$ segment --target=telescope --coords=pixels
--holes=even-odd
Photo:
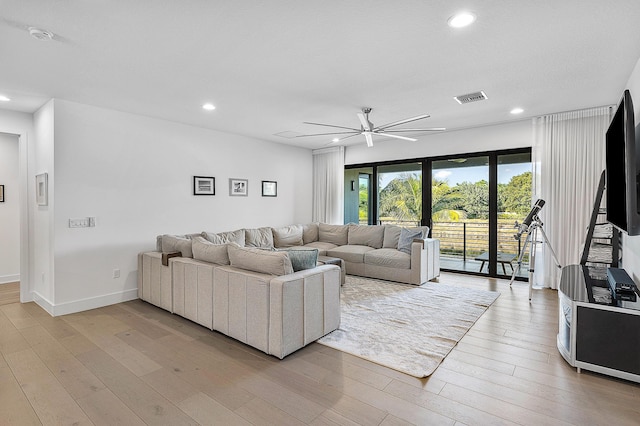
[[[519,240],[522,234],[528,230],[531,224],[546,202],[542,199],[538,199],[522,223],[523,224],[519,224],[516,220],[515,227],[518,228],[518,233],[514,235],[515,240]]]

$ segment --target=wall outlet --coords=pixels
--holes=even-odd
[[[120,277],[120,269],[114,269],[113,272],[113,278],[116,279]]]
[[[84,218],[70,218],[69,221],[69,228],[80,228],[95,227],[96,225],[96,218],[94,217],[86,217]]]

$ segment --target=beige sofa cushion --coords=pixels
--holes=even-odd
[[[318,223],[310,223],[308,224],[302,225],[303,229],[303,244],[307,244],[318,241],[319,235],[319,228]]]
[[[234,242],[243,247],[245,243],[245,229],[238,229],[240,230],[218,233],[202,232],[202,237],[215,244],[224,244]]]
[[[373,250],[364,254],[364,260],[365,264],[374,265],[392,268],[405,269],[410,269],[411,265],[411,256],[407,254],[392,248],[381,248],[383,249]]]
[[[385,230],[384,228],[383,248],[397,248],[400,234],[402,227],[395,225],[384,225]]]
[[[303,245],[303,225],[291,225],[279,228],[272,228],[273,239],[273,243],[276,248],[286,248],[295,246],[299,246]]]
[[[327,254],[327,250],[337,247],[335,244],[324,242],[316,241],[304,245],[303,247],[306,248],[314,248],[318,249],[319,255],[319,256],[323,256]]]
[[[249,229],[245,229],[245,246],[247,247],[270,248],[274,248],[274,242],[273,237],[272,228],[268,227],[261,227],[263,228]]]
[[[327,251],[327,256],[341,258],[347,262],[356,263],[364,263],[364,256],[366,252],[377,250],[371,247],[362,245],[346,245],[344,246],[336,247]]]
[[[229,265],[230,263],[226,244],[214,244],[202,237],[197,237],[192,240],[192,250],[194,259],[216,264],[221,265]]]
[[[192,248],[192,242],[190,238],[166,234],[162,236],[161,242],[162,248],[162,252],[166,253],[177,252],[181,252],[181,257],[191,258],[193,257]]]
[[[319,241],[324,242],[331,243],[339,246],[348,244],[348,237],[349,225],[332,225],[321,223],[319,225]]]
[[[375,248],[382,248],[385,228],[384,226],[376,225],[349,225],[348,238],[348,245],[363,245]]]
[[[269,251],[256,248],[242,247],[234,243],[229,243],[227,247],[231,266],[246,270],[279,276],[290,274],[294,272],[287,252]]]

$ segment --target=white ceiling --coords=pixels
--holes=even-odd
[[[307,148],[321,148],[331,139],[324,137],[288,139],[273,135],[280,132],[317,133],[325,129],[303,124],[303,120],[359,128],[356,114],[364,106],[372,107],[371,121],[378,125],[425,113],[432,117],[406,126],[456,129],[517,120],[542,114],[617,103],[640,53],[640,0],[591,1],[587,0],[484,1],[480,0],[332,0],[314,1],[292,0],[134,0],[0,0],[0,92],[13,99],[0,107],[33,113],[50,98],[59,98]],[[459,31],[447,26],[447,19],[461,9],[477,13],[477,23]],[[489,100],[463,105],[455,103],[453,96],[484,90]],[[55,33],[54,41],[40,42],[30,37],[26,29],[32,25]],[[207,100],[218,106],[212,113],[200,109]],[[508,114],[516,105],[526,110],[520,117]],[[349,144],[364,143],[364,136],[348,139]]]

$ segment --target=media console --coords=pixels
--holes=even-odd
[[[634,293],[617,294],[611,290],[607,281],[607,268],[597,268],[578,265],[570,265],[563,268],[559,289],[559,330],[557,338],[557,347],[564,359],[579,372],[584,369],[621,378],[640,383],[640,295],[636,288]]]

